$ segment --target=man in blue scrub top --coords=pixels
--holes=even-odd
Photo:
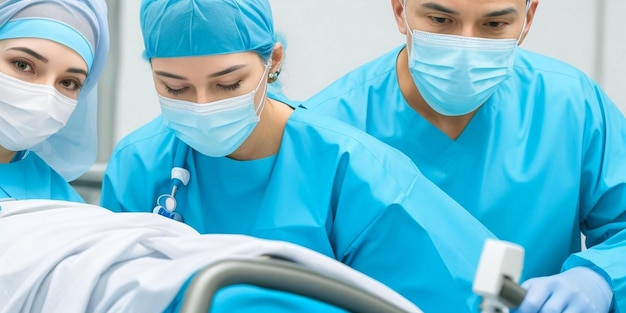
[[[311,111],[339,118],[371,134],[408,155],[426,176],[450,195],[500,238],[521,244],[527,249],[523,279],[529,294],[517,312],[572,312],[626,312],[626,120],[614,104],[594,82],[578,70],[563,63],[519,48],[532,23],[539,0],[391,0],[398,30],[407,37],[407,43],[349,73],[303,104]],[[581,252],[581,231],[586,237],[587,250]]]

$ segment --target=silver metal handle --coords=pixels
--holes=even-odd
[[[206,313],[210,311],[213,298],[218,290],[229,285],[242,284],[253,285],[264,288],[281,291],[303,296],[323,302],[351,312],[372,313],[386,312],[393,313],[407,313],[404,310],[378,296],[360,288],[310,270],[293,262],[269,257],[265,258],[251,259],[235,258],[217,262],[202,269],[192,280],[185,294],[180,313]]]

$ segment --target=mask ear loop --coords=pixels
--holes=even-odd
[[[413,36],[413,30],[410,26],[406,15],[406,1],[408,0],[404,0],[403,3],[403,17],[407,28],[407,32],[411,34],[411,39]],[[412,45],[407,43],[406,50],[407,48],[407,57],[410,58],[412,50]]]
[[[413,30],[414,29],[410,28],[407,17],[406,16],[406,0],[404,0],[403,3],[403,17],[405,22],[406,28],[407,26],[407,31],[411,33],[412,36]]]
[[[519,45],[522,38],[522,36],[526,28],[527,21],[528,15],[529,10],[532,2],[532,0],[527,0],[525,10],[524,21],[522,29],[518,37],[517,41],[517,45]]]
[[[266,63],[264,67],[265,67],[264,71],[258,84],[254,91],[253,98],[257,93],[260,88],[262,83],[264,82],[268,72],[271,67],[271,63],[269,62],[267,63]],[[261,100],[259,107],[255,110],[255,114],[260,118],[260,116],[265,106],[265,103],[267,95],[267,83],[266,82],[265,86],[265,90],[264,95]]]

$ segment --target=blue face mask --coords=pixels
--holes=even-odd
[[[167,98],[159,96],[162,113],[166,125],[174,131],[177,137],[192,148],[205,155],[213,157],[222,157],[230,154],[240,147],[252,132],[259,121],[265,101],[263,96],[258,109],[255,109],[255,96],[266,76],[269,67],[267,65],[258,85],[253,91],[243,95],[203,104]]]
[[[422,97],[431,108],[440,114],[448,116],[458,116],[467,114],[475,110],[487,100],[496,90],[500,83],[511,76],[515,53],[519,39],[492,39],[436,34],[416,30],[412,30],[412,42],[409,52],[409,66],[411,75]]]

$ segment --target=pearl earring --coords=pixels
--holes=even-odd
[[[277,80],[280,73],[280,71],[274,71],[276,72],[269,73],[268,76],[268,83],[272,83],[276,81]]]

